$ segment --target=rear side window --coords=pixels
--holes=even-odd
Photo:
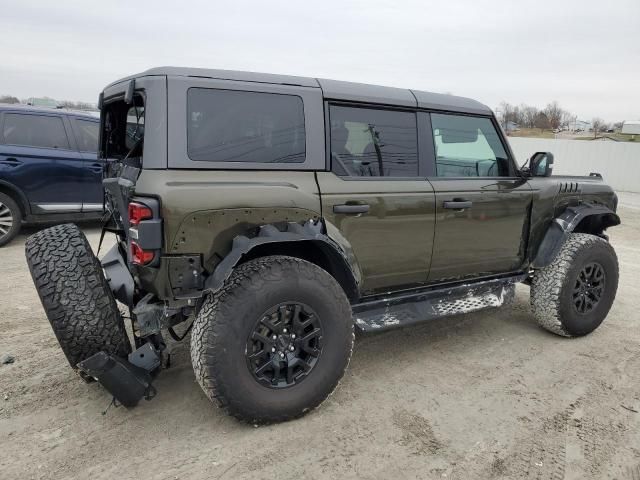
[[[490,119],[485,118],[446,114],[431,114],[431,118],[436,154],[436,175],[440,177],[474,177],[509,176],[509,163],[507,155],[494,126]]]
[[[357,108],[337,106],[330,106],[332,170],[337,174],[358,177],[414,177],[418,174],[416,118],[415,113],[365,108]]]
[[[190,88],[187,95],[187,147],[189,158],[196,161],[224,162],[281,163],[302,163],[305,159],[305,131],[303,102],[300,97],[292,95],[198,88]]]
[[[80,151],[85,152],[97,152],[98,147],[99,123],[91,121],[76,119],[75,123],[77,135],[77,139]]]
[[[55,116],[45,116],[26,114],[7,113],[5,116],[3,132],[4,141],[6,144],[46,148],[50,148],[69,149],[69,142],[65,130],[62,118]]]

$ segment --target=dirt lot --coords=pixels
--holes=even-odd
[[[195,382],[188,356],[188,345],[178,346],[172,367],[157,379],[158,397],[131,410],[112,408],[102,415],[111,398],[97,384],[86,385],[70,370],[49,326],[31,282],[23,255],[24,235],[0,251],[0,354],[12,353],[16,363],[0,366],[0,477],[4,479],[53,478],[75,479],[152,478],[170,479],[295,478],[529,478],[533,479],[640,478],[640,334],[637,302],[640,297],[640,209],[621,209],[624,224],[609,232],[620,259],[621,279],[617,299],[607,320],[592,336],[571,340],[553,336],[538,328],[528,309],[528,288],[519,286],[515,306],[444,319],[415,327],[374,335],[359,335],[349,371],[334,395],[317,410],[302,419],[284,424],[257,428],[238,423],[211,405]],[[86,229],[95,248],[98,238],[97,227]]]

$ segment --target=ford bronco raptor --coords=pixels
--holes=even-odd
[[[321,403],[334,390],[350,361],[355,328],[372,332],[509,303],[518,281],[530,286],[532,312],[542,328],[569,338],[590,333],[601,324],[613,304],[618,282],[618,262],[604,230],[619,223],[616,195],[597,173],[582,177],[552,176],[553,154],[539,151],[520,169],[491,109],[473,100],[449,95],[320,79],[230,71],[166,67],[153,69],[112,83],[101,93],[99,156],[106,164],[103,183],[109,215],[103,231],[116,233],[117,243],[99,262],[79,228],[68,223],[33,234],[26,243],[27,261],[48,318],[71,366],[87,381],[97,380],[127,407],[154,395],[153,378],[168,362],[167,334],[180,341],[190,332],[191,358],[196,378],[206,395],[240,420],[256,423],[282,421],[300,416]]]

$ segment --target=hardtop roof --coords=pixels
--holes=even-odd
[[[229,70],[180,67],[168,67],[156,67],[137,74],[126,77],[110,84],[106,88],[131,79],[146,76],[177,76],[207,78],[251,82],[290,85],[318,88],[322,89],[324,98],[332,100],[349,101],[401,106],[479,114],[491,114],[491,109],[478,101],[469,98],[423,91],[350,82],[318,78]]]

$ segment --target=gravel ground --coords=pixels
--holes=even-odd
[[[317,410],[297,421],[257,428],[241,424],[213,407],[196,384],[189,360],[188,345],[175,345],[172,367],[157,378],[158,397],[133,409],[111,408],[103,415],[111,397],[96,384],[86,385],[70,370],[51,330],[34,289],[23,257],[24,235],[0,250],[0,353],[16,356],[13,364],[0,365],[0,477],[8,479],[219,478],[318,478],[323,479],[366,478],[520,478],[541,479],[640,478],[640,357],[637,300],[640,296],[640,209],[622,208],[623,225],[609,231],[620,259],[621,279],[615,306],[602,326],[589,337],[566,340],[539,329],[530,313],[528,287],[519,286],[514,306],[438,320],[416,327],[372,335],[359,335],[349,370],[335,393]],[[98,227],[85,228],[95,249],[99,235]]]

